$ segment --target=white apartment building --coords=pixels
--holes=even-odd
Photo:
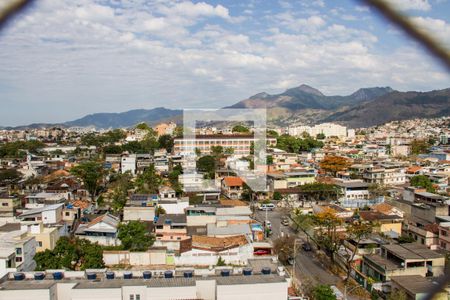
[[[206,155],[211,153],[211,147],[216,146],[221,146],[224,151],[229,148],[233,150],[233,155],[246,156],[250,155],[251,149],[251,145],[255,142],[255,138],[251,135],[221,135],[196,135],[195,139],[174,138],[174,155],[185,155],[194,152],[197,148],[202,154]],[[276,138],[266,137],[267,146],[276,146]]]
[[[124,173],[128,171],[132,173],[130,174],[136,174],[136,168],[137,164],[136,155],[132,154],[131,155],[123,156],[122,155],[121,162],[121,173]]]
[[[288,130],[289,135],[296,136],[300,136],[304,133],[306,133],[313,137],[317,136],[319,134],[323,134],[327,137],[332,136],[343,137],[347,137],[347,128],[338,124],[332,123],[324,123],[313,126],[301,126],[289,127]],[[354,136],[354,130],[353,133]]]
[[[46,273],[46,278],[41,280],[34,279],[35,274],[29,273],[15,274],[18,278],[25,276],[23,280],[14,280],[13,273],[8,274],[8,279],[0,284],[0,298],[12,300],[25,299],[44,300],[83,300],[87,299],[128,300],[165,300],[176,299],[237,300],[241,299],[250,300],[261,300],[288,299],[288,289],[289,283],[286,277],[269,269],[263,275],[262,270],[252,270],[244,269],[247,275],[235,274],[233,269],[228,268],[223,271],[217,270],[218,274],[197,274],[197,270],[191,271],[164,271],[147,271],[144,278],[143,271],[123,271],[90,273],[80,272],[64,272],[55,273],[65,278],[62,280],[55,280],[50,272]],[[85,278],[90,275],[90,279]]]
[[[378,167],[374,167],[364,171],[363,176],[363,180],[371,184],[388,185],[403,185],[406,181],[406,176],[404,168],[392,168]]]

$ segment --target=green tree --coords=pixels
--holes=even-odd
[[[118,237],[120,240],[122,245],[125,250],[136,251],[145,251],[154,244],[154,238],[146,228],[145,224],[138,221],[130,221],[127,223],[123,223],[119,225]]]
[[[210,178],[214,178],[215,171],[216,165],[216,161],[214,157],[209,155],[199,158],[197,162],[197,167],[198,171],[203,172],[205,172],[208,176]]]
[[[416,155],[421,154],[428,153],[428,148],[429,150],[430,144],[425,140],[413,140],[411,143],[411,154]]]
[[[0,157],[23,157],[28,150],[31,153],[37,154],[41,148],[42,148],[46,145],[45,144],[39,141],[18,141],[14,142],[10,142],[0,145]]]
[[[155,210],[155,214],[158,218],[161,214],[162,215],[166,214],[166,212],[164,208],[162,206],[158,205]]]
[[[149,131],[151,128],[147,123],[143,122],[138,124],[134,127],[137,129],[141,130],[145,130]]]
[[[231,147],[227,147],[229,148],[225,148],[224,153],[228,155],[230,155],[234,154],[234,149]]]
[[[15,169],[2,169],[4,170],[0,170],[0,184],[3,183],[14,183],[18,181],[22,178],[22,174]]]
[[[160,147],[166,149],[167,152],[170,153],[172,152],[174,144],[174,140],[173,140],[172,136],[168,135],[161,135],[158,139],[159,148]]]
[[[280,192],[276,191],[273,193],[273,199],[276,200],[281,200],[282,198],[282,196]]]
[[[414,176],[410,179],[410,183],[412,186],[424,188],[428,191],[426,192],[434,193],[436,192],[432,182],[431,181],[426,175],[416,175],[418,176]]]
[[[249,133],[250,131],[248,127],[241,125],[236,125],[232,128],[232,132],[235,133]]]
[[[274,130],[267,130],[267,136],[273,137],[277,137],[279,136],[278,132],[277,132]]]
[[[104,267],[102,252],[103,252],[102,248],[99,244],[94,244],[87,240],[75,238],[62,237],[58,240],[54,249],[36,253],[34,259],[36,262],[36,270],[56,269],[83,270],[91,268],[100,268]]]
[[[388,295],[386,299],[389,300],[407,300],[408,298],[406,294],[403,290],[393,289],[389,295]]]
[[[269,155],[266,157],[266,161],[267,165],[272,165],[273,163],[273,156]]]
[[[70,172],[82,180],[85,187],[89,193],[93,202],[95,202],[95,198],[98,192],[104,176],[104,170],[102,164],[98,162],[94,161],[87,161],[81,163],[75,167],[71,168]]]
[[[224,259],[220,256],[219,257],[217,261],[216,266],[225,266],[226,264]]]
[[[324,135],[326,134],[320,133],[316,135],[316,139],[318,140],[322,140],[325,139],[326,136]]]
[[[336,296],[333,291],[329,285],[317,285],[313,290],[313,294],[312,296],[314,300],[335,300],[337,299]]]
[[[138,193],[157,193],[160,183],[161,185],[161,180],[160,176],[156,174],[155,168],[153,164],[152,164],[141,174],[136,178],[135,183],[136,188]]]

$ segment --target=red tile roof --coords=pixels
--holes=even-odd
[[[242,186],[244,182],[243,181],[240,177],[226,177],[223,179],[226,185],[230,187],[231,186]]]

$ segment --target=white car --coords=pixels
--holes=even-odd
[[[261,204],[261,207],[260,205],[259,210],[265,211],[267,210],[271,211],[271,210],[275,209],[275,205],[272,203],[269,203],[265,204]]]

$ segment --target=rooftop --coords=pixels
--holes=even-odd
[[[403,288],[410,293],[415,294],[413,295],[427,293],[433,289],[437,284],[436,278],[430,278],[424,277],[417,275],[410,276],[394,276],[390,279],[399,286]]]

